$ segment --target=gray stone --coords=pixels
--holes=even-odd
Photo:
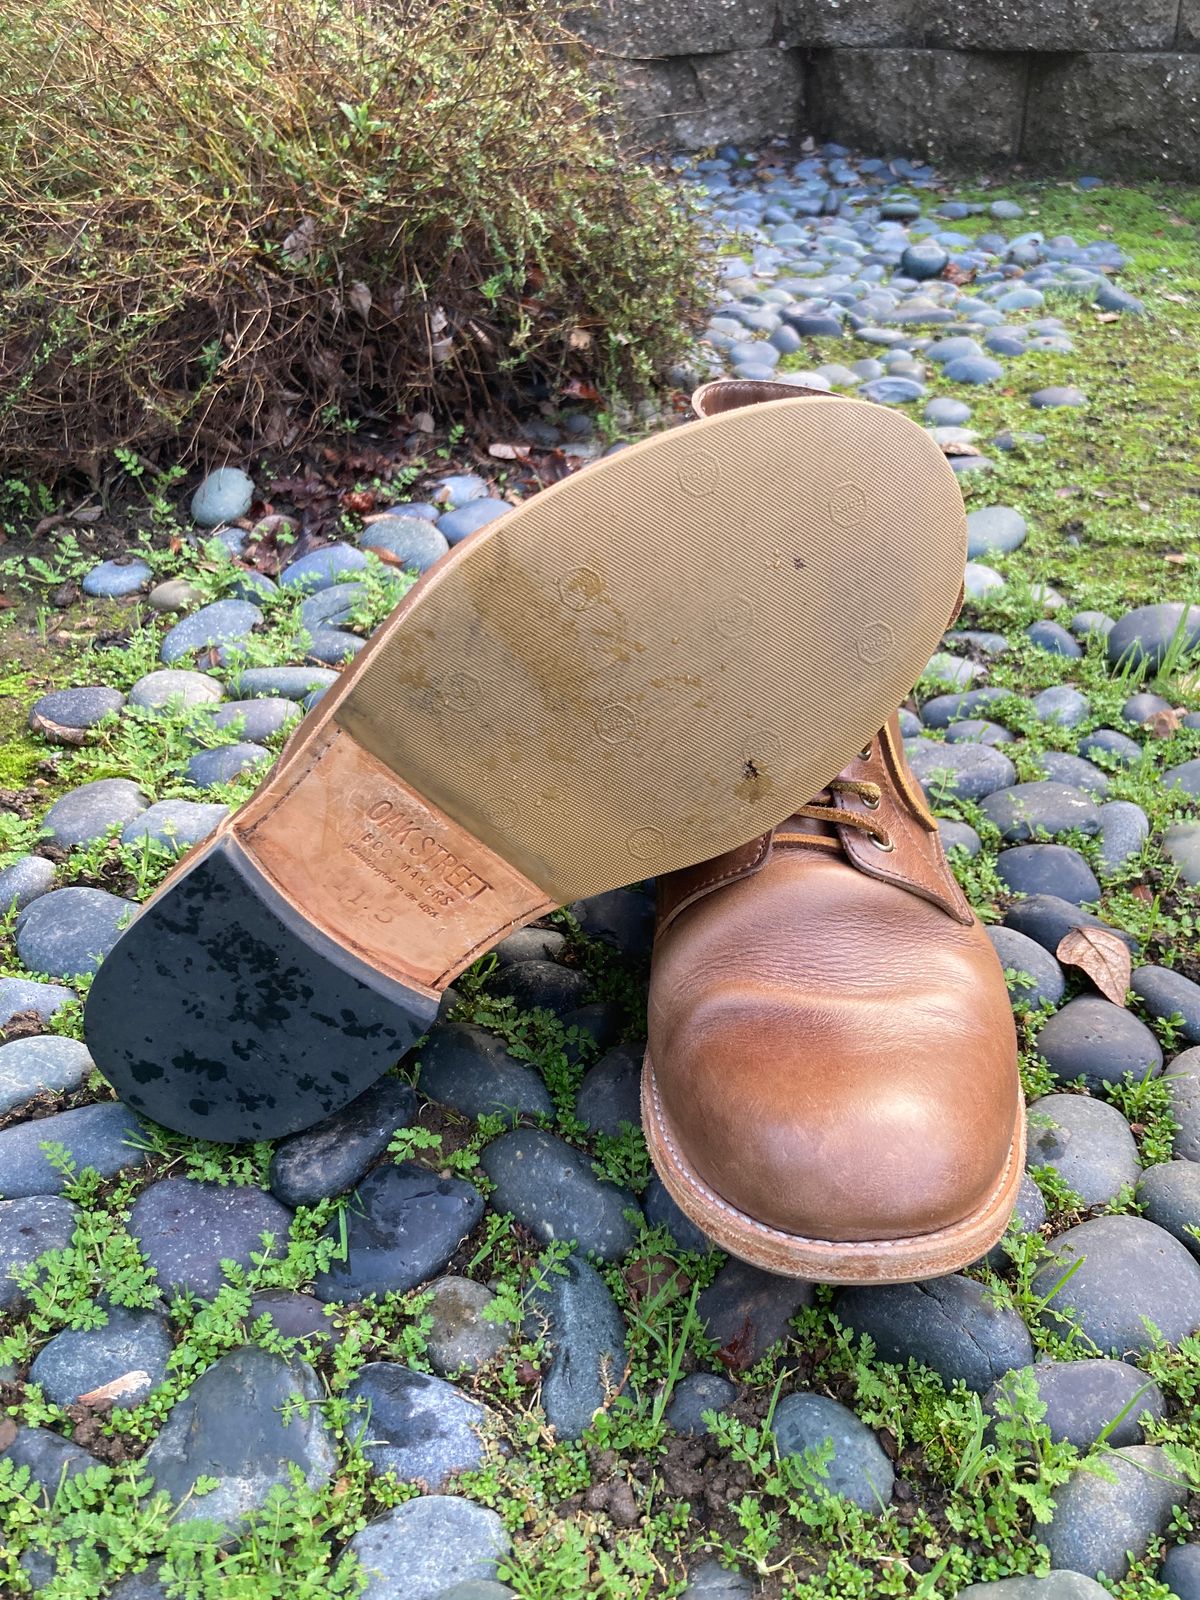
[[[521,1128],[501,1135],[484,1149],[480,1164],[495,1186],[491,1201],[494,1211],[510,1213],[543,1243],[566,1239],[607,1261],[621,1259],[633,1246],[636,1235],[624,1213],[640,1209],[633,1193],[597,1178],[587,1157],[554,1135],[539,1129]]]
[[[288,563],[280,573],[278,581],[282,588],[308,594],[342,583],[348,576],[360,573],[368,567],[368,558],[364,551],[346,544],[336,543],[309,552]]]
[[[1178,1239],[1194,1256],[1200,1259],[1200,1163],[1183,1159],[1150,1167],[1143,1176],[1139,1195],[1146,1217]]]
[[[41,1386],[48,1401],[65,1408],[102,1389],[117,1409],[139,1405],[164,1379],[173,1344],[167,1320],[153,1312],[110,1305],[106,1307],[107,1321],[100,1327],[82,1330],[68,1328],[56,1334],[43,1346],[30,1367],[29,1381]]]
[[[981,802],[983,811],[998,829],[1005,843],[1025,843],[1043,835],[1055,836],[1073,829],[1092,836],[1099,831],[1100,819],[1096,805],[1088,795],[1075,787],[1051,780],[1022,783],[990,795]]]
[[[643,1197],[643,1207],[647,1222],[653,1228],[664,1228],[679,1249],[707,1256],[714,1244],[680,1209],[665,1188],[657,1174],[653,1174]]]
[[[1200,1045],[1200,985],[1173,970],[1158,966],[1144,966],[1135,969],[1132,975],[1131,987],[1149,1016],[1164,1020],[1176,1018],[1180,1038],[1189,1044]]]
[[[51,1116],[15,1124],[0,1132],[0,1195],[7,1199],[60,1193],[66,1181],[56,1168],[51,1165],[40,1145],[47,1143],[61,1144],[78,1170],[91,1167],[107,1179],[126,1167],[143,1165],[149,1155],[130,1141],[145,1139],[144,1131],[134,1114],[120,1102],[108,1101],[56,1113]]]
[[[165,848],[182,851],[208,837],[228,815],[229,807],[223,804],[195,802],[179,799],[156,802],[125,826],[121,835],[122,844],[135,845],[147,837]]]
[[[423,1095],[471,1117],[500,1114],[554,1116],[554,1103],[539,1074],[532,1067],[509,1054],[501,1039],[472,1024],[449,1021],[436,1023],[419,1051],[420,1069],[419,1086]]]
[[[463,1498],[438,1494],[407,1500],[368,1524],[351,1538],[345,1549],[368,1579],[360,1600],[447,1600],[447,1592],[463,1582],[493,1580],[500,1562],[510,1550],[510,1539],[498,1514]]]
[[[481,1467],[487,1453],[479,1432],[487,1417],[484,1407],[444,1380],[392,1362],[374,1362],[364,1366],[346,1394],[348,1404],[365,1403],[347,1426],[348,1436],[363,1438],[363,1451],[375,1472],[391,1472],[402,1482],[419,1482],[437,1494],[456,1474]]]
[[[270,1164],[269,1183],[272,1192],[287,1206],[313,1205],[324,1198],[335,1196],[350,1188],[386,1149],[394,1133],[411,1122],[416,1112],[416,1094],[408,1084],[386,1075],[339,1111],[310,1128],[278,1142]]]
[[[971,407],[961,400],[939,396],[929,401],[925,407],[923,415],[926,423],[932,426],[960,426],[968,422],[972,414]]]
[[[133,1204],[127,1227],[148,1261],[164,1294],[184,1289],[204,1299],[212,1299],[225,1280],[220,1263],[227,1258],[248,1269],[252,1266],[251,1255],[264,1253],[263,1233],[273,1234],[273,1257],[280,1260],[285,1252],[292,1215],[274,1197],[250,1186],[226,1186],[177,1177],[161,1179],[148,1187]]]
[[[1166,829],[1163,838],[1163,851],[1176,866],[1184,882],[1193,886],[1200,885],[1200,823],[1181,823],[1172,825]]]
[[[909,747],[907,753],[912,770],[927,792],[936,795],[948,794],[979,801],[1015,784],[1016,772],[1011,760],[994,746],[970,743],[938,744],[933,741],[922,741]]]
[[[458,1178],[444,1178],[413,1162],[378,1167],[361,1182],[344,1216],[347,1251],[346,1261],[334,1260],[327,1271],[317,1276],[313,1290],[322,1301],[353,1302],[371,1295],[408,1291],[443,1272],[460,1244],[478,1224],[484,1209],[483,1198],[472,1185]],[[326,1238],[341,1239],[342,1227],[336,1216],[327,1227]]]
[[[564,967],[553,962],[536,960],[525,961],[501,968],[492,979],[490,987],[495,994],[512,999],[519,1012],[545,1008],[561,1018],[584,1002],[590,989],[589,980],[582,972]]]
[[[249,636],[262,620],[264,613],[255,605],[245,600],[226,599],[213,602],[192,613],[173,626],[164,637],[160,650],[160,659],[169,666],[191,654],[240,643]]]
[[[221,706],[212,717],[213,728],[221,729],[234,728],[243,739],[260,744],[273,737],[300,717],[299,710],[295,703],[281,697],[262,698],[233,701]]]
[[[52,743],[70,746],[85,744],[89,731],[105,717],[119,711],[125,703],[125,696],[115,689],[104,687],[82,687],[56,691],[41,697],[34,703],[29,715],[30,727]]]
[[[320,1405],[325,1393],[312,1368],[298,1356],[287,1359],[258,1347],[243,1347],[219,1358],[198,1377],[185,1397],[176,1403],[142,1461],[145,1471],[176,1505],[175,1523],[203,1520],[217,1522],[226,1536],[236,1535],[248,1513],[262,1508],[274,1486],[290,1488],[289,1463],[300,1467],[306,1484],[314,1490],[330,1479],[336,1458]],[[192,1490],[201,1475],[218,1480],[215,1488],[200,1495]]]
[[[1162,1050],[1150,1029],[1128,1011],[1097,995],[1081,995],[1071,1001],[1045,1023],[1037,1039],[1038,1052],[1044,1057],[1057,1081],[1065,1084],[1081,1077],[1090,1089],[1121,1082],[1128,1072],[1136,1082],[1159,1075],[1163,1064]]]
[[[1094,610],[1084,610],[1073,615],[1069,625],[1073,634],[1082,639],[1095,634],[1106,638],[1114,626],[1114,620],[1105,613]]]
[[[748,1600],[754,1595],[756,1586],[747,1575],[724,1567],[715,1557],[699,1563],[689,1571],[687,1585],[679,1600]]]
[[[758,1362],[770,1349],[788,1336],[791,1319],[803,1308],[813,1304],[813,1285],[798,1279],[776,1275],[731,1257],[697,1299],[696,1311],[707,1337],[722,1347],[736,1343],[739,1361],[747,1367]]]
[[[879,1360],[902,1364],[911,1358],[932,1369],[948,1384],[961,1379],[969,1390],[983,1394],[1008,1370],[1032,1363],[1033,1348],[1029,1333],[1017,1312],[992,1305],[982,1284],[958,1275],[921,1283],[849,1288],[838,1293],[834,1310],[840,1321],[858,1335],[867,1334],[873,1340]]]
[[[654,934],[655,906],[652,896],[635,889],[617,889],[574,902],[567,908],[576,918],[584,934],[617,950],[626,960],[639,961],[648,958]]]
[[[1110,729],[1099,729],[1085,735],[1079,740],[1078,753],[1085,758],[1092,759],[1097,755],[1106,758],[1115,765],[1130,766],[1140,760],[1143,754],[1143,747],[1135,740],[1116,730]]]
[[[1042,1577],[1024,1575],[973,1584],[959,1591],[956,1600],[1110,1600],[1110,1592],[1093,1579],[1074,1572],[1056,1571]]]
[[[331,1348],[342,1340],[342,1325],[330,1315],[330,1307],[308,1294],[277,1289],[266,1289],[254,1294],[244,1325],[249,1329],[261,1318],[266,1317],[279,1334],[288,1339],[311,1341],[319,1351]]]
[[[778,1402],[771,1425],[780,1455],[799,1455],[831,1444],[834,1452],[823,1472],[830,1494],[847,1500],[866,1511],[878,1513],[886,1509],[892,1498],[894,1479],[893,1467],[872,1432],[852,1411],[829,1397],[814,1393],[793,1393]]]
[[[204,790],[231,782],[243,772],[269,762],[273,759],[271,752],[256,744],[243,741],[201,750],[186,762],[184,776],[187,782],[197,788]]]
[[[1098,839],[1098,862],[1101,875],[1106,879],[1119,875],[1129,862],[1137,856],[1149,835],[1149,821],[1143,809],[1130,801],[1111,801],[1099,806],[1100,828]],[[1169,838],[1164,838],[1164,849],[1170,854]]]
[[[1015,1206],[1004,1235],[981,1259],[994,1272],[1001,1275],[1008,1269],[1010,1259],[1007,1242],[1012,1233],[1023,1234],[1040,1232],[1047,1220],[1047,1208],[1039,1187],[1026,1172],[1021,1178]]]
[[[27,1467],[31,1475],[26,1493],[37,1505],[40,1489],[47,1505],[52,1505],[61,1482],[97,1465],[96,1458],[87,1451],[48,1429],[35,1427],[19,1427],[15,1436],[8,1445],[0,1448],[0,1458],[11,1462],[14,1468]]]
[[[518,1600],[516,1592],[505,1585],[489,1580],[468,1580],[444,1591],[437,1600]]]
[[[1161,696],[1146,692],[1140,692],[1130,697],[1123,704],[1121,714],[1124,720],[1137,724],[1145,724],[1159,712],[1172,710],[1171,703]]]
[[[1163,773],[1162,782],[1164,788],[1181,790],[1189,796],[1200,798],[1200,757],[1169,768]]]
[[[1002,590],[1006,587],[1006,581],[1001,574],[987,564],[968,562],[964,570],[964,589],[968,598],[979,599],[990,593]]]
[[[51,1035],[39,1035],[0,1045],[0,1118],[44,1092],[59,1093],[70,1092],[81,1087],[94,1069],[94,1063],[85,1045],[73,1039]]]
[[[329,666],[342,665],[365,647],[366,641],[358,635],[334,628],[319,628],[312,633],[303,652],[306,660]]]
[[[60,1196],[37,1196],[0,1202],[0,1312],[7,1312],[21,1304],[24,1298],[16,1283],[14,1274],[28,1267],[45,1252],[66,1249],[71,1243],[79,1213],[75,1205]]]
[[[984,385],[994,383],[1004,376],[1004,370],[1001,363],[987,356],[967,356],[948,363],[943,367],[943,373],[948,381],[976,385]]]
[[[366,590],[362,582],[352,581],[332,585],[308,595],[301,603],[299,611],[300,627],[312,635],[325,628],[339,628],[352,621],[354,614],[365,598]]]
[[[968,542],[968,560],[992,554],[1010,552],[1017,549],[1026,541],[1027,525],[1023,516],[1013,508],[997,505],[992,505],[970,512],[967,518]]]
[[[8,867],[0,871],[0,917],[21,911],[34,900],[52,889],[55,877],[55,865],[41,856],[32,855],[20,858]]]
[[[1122,1357],[1149,1350],[1154,1340],[1145,1323],[1149,1322],[1170,1345],[1200,1329],[1200,1266],[1173,1235],[1144,1218],[1127,1215],[1094,1217],[1065,1231],[1052,1242],[1050,1260],[1034,1275],[1033,1293],[1047,1302],[1037,1319],[1054,1332],[1064,1333],[1066,1324],[1075,1323],[1099,1353]]]
[[[1007,699],[1013,691],[991,686],[956,694],[937,695],[925,702],[921,713],[923,722],[930,728],[942,730],[955,721],[974,717],[981,711]]]
[[[641,1054],[626,1046],[619,1046],[608,1052],[585,1074],[576,1096],[576,1118],[591,1132],[617,1136],[624,1127],[640,1127],[640,1085],[642,1066]]]
[[[254,481],[244,472],[234,467],[222,467],[208,474],[195,491],[191,500],[191,515],[197,525],[207,528],[235,521],[245,516],[253,502],[255,494]]]
[[[83,578],[81,587],[84,594],[99,598],[116,598],[125,597],[139,592],[153,575],[151,569],[144,561],[126,558],[106,561],[91,569]]]
[[[527,960],[556,960],[566,951],[567,938],[556,929],[535,926],[520,929],[504,938],[492,951],[499,965],[514,965]]]
[[[1054,1568],[1071,1570],[1088,1576],[1101,1573],[1115,1581],[1125,1577],[1129,1569],[1128,1552],[1139,1558],[1146,1553],[1151,1540],[1165,1531],[1176,1508],[1185,1505],[1190,1489],[1161,1447],[1137,1444],[1109,1452],[1102,1458],[1112,1477],[1078,1468],[1056,1493],[1053,1520],[1042,1536]]]
[[[48,1022],[63,1006],[78,998],[72,990],[61,985],[26,979],[0,979],[0,1029],[6,1029],[15,1018],[33,1014],[43,1023]]]
[[[504,500],[483,496],[440,516],[436,526],[452,547],[466,537],[493,522],[512,510],[511,504]],[[767,355],[768,349],[778,360],[778,352],[763,344],[760,348],[760,359]]]
[[[706,1412],[720,1413],[729,1410],[737,1399],[738,1389],[727,1377],[699,1370],[682,1378],[677,1384],[666,1412],[666,1420],[677,1433],[689,1437],[706,1435],[711,1431],[703,1418]]]
[[[1041,720],[1065,727],[1075,727],[1089,714],[1090,708],[1087,698],[1071,685],[1055,685],[1034,696],[1030,703],[1035,713]],[[1047,631],[1054,631],[1054,638],[1067,640],[1078,654],[1078,645],[1057,623],[1042,621],[1026,631],[1028,635],[1036,643],[1052,649],[1046,642]],[[1056,653],[1070,655],[1071,650],[1061,649]],[[1035,629],[1040,630],[1035,638]]]
[[[201,600],[201,592],[195,585],[182,578],[175,578],[159,583],[152,588],[147,597],[147,602],[151,609],[162,614],[168,614],[182,612],[190,609]]]
[[[1064,935],[1073,928],[1095,928],[1109,932],[1126,944],[1133,954],[1137,953],[1137,941],[1129,934],[1094,915],[1057,896],[1040,894],[1015,902],[1005,914],[1005,924],[1030,937],[1051,953],[1055,953]]]
[[[1173,1059],[1166,1070],[1164,1077],[1171,1099],[1173,1117],[1178,1125],[1174,1143],[1174,1155],[1200,1163],[1200,1046],[1184,1052]]]
[[[222,700],[223,690],[219,681],[209,675],[185,669],[165,669],[149,673],[135,683],[129,694],[129,704],[153,711],[173,709],[186,710],[197,706],[214,704]]]
[[[1028,844],[1001,851],[996,864],[997,875],[1011,892],[1024,895],[1051,894],[1075,904],[1098,901],[1101,887],[1082,855],[1069,847],[1052,844]]]
[[[1043,1004],[1059,1005],[1065,992],[1065,975],[1055,956],[1027,935],[1006,926],[990,926],[986,930],[1004,969],[1029,978],[1032,982],[1009,981],[1009,995],[1014,1006],[1019,1004],[1035,1008]]]
[[[560,1439],[579,1439],[622,1380],[625,1366],[625,1324],[617,1306],[601,1275],[575,1252],[561,1264],[561,1270],[549,1271],[529,1294],[525,1336],[531,1338],[543,1333],[552,1361],[543,1376],[541,1397],[546,1416]]]
[[[449,545],[444,535],[426,519],[392,513],[376,519],[365,527],[359,537],[361,547],[383,553],[399,568],[423,573],[448,551]]]
[[[452,1377],[460,1373],[473,1373],[491,1361],[505,1349],[509,1340],[509,1331],[504,1323],[486,1319],[482,1313],[497,1300],[495,1295],[484,1285],[468,1278],[450,1275],[437,1279],[427,1287],[432,1297],[426,1313],[433,1321],[427,1337],[427,1346],[430,1363],[440,1376]]]
[[[1047,386],[1030,394],[1030,402],[1035,409],[1049,409],[1065,407],[1082,407],[1087,405],[1087,398],[1075,385]]]
[[[101,838],[112,828],[122,826],[146,809],[147,801],[135,783],[127,779],[109,778],[88,783],[66,793],[51,807],[44,820],[43,831],[55,844],[66,847],[84,845]]]
[[[339,674],[331,668],[317,666],[284,666],[244,669],[235,674],[231,684],[237,693],[249,697],[277,697],[295,701],[304,701],[315,691],[324,690],[337,682]]]
[[[1126,1120],[1114,1106],[1088,1096],[1052,1093],[1029,1104],[1027,1167],[1050,1167],[1082,1200],[1086,1209],[1113,1201],[1124,1186],[1135,1187],[1142,1174],[1136,1142]]]
[[[1168,1551],[1159,1573],[1159,1581],[1166,1584],[1174,1600],[1200,1600],[1200,1544],[1194,1543],[1172,1546]],[[1200,12],[1196,18],[1200,24]]]
[[[1015,1394],[1015,1378],[1031,1373],[1037,1393],[1046,1411],[1041,1420],[1055,1442],[1067,1441],[1083,1453],[1090,1449],[1105,1435],[1106,1443],[1113,1448],[1144,1443],[1145,1434],[1139,1418],[1147,1414],[1158,1421],[1166,1416],[1166,1400],[1159,1386],[1126,1362],[1100,1358],[1069,1361],[1044,1360],[1000,1380],[984,1399],[985,1409],[999,1415],[1002,1401],[1007,1401],[1010,1412]]]
[[[970,859],[978,856],[982,848],[982,844],[978,834],[969,824],[951,819],[941,818],[938,823],[939,833],[943,847],[948,852],[957,849],[962,850]]]
[[[55,978],[65,978],[94,971],[116,942],[136,909],[132,902],[98,889],[68,886],[38,898],[19,915],[16,925],[16,945],[25,968]]]

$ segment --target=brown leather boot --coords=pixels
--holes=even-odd
[[[661,877],[643,1088],[643,1119],[651,1156],[667,1188],[684,1212],[723,1248],[768,1270],[830,1282],[909,1281],[953,1272],[981,1256],[1004,1232],[1023,1172],[1025,1127],[1014,1026],[1000,962],[951,874],[894,717],[827,788],[774,831],[700,866]],[[704,386],[692,402],[702,415],[777,397],[786,385],[729,381]]]
[[[770,1271],[834,1283],[908,1281],[950,1273],[979,1258],[1002,1235],[1015,1201],[1024,1163],[1024,1118],[1014,1025],[1000,962],[950,871],[893,719],[827,789],[776,830],[713,861],[659,879],[659,916],[650,987],[648,1047],[643,1078],[643,1119],[651,1156],[669,1192],[687,1215],[723,1248]]]

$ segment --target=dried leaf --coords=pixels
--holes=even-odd
[[[572,329],[568,337],[568,347],[575,350],[586,350],[592,345],[592,335],[586,330],[579,327]]]
[[[116,1399],[127,1393],[135,1392],[150,1382],[149,1374],[142,1370],[135,1370],[115,1379],[80,1397],[78,1403],[82,1405],[93,1406],[103,1402]]]
[[[1164,555],[1163,559],[1167,563],[1175,565],[1185,566],[1189,564],[1191,558],[1187,554],[1176,552],[1169,552]],[[1149,505],[1145,505],[1144,509],[1149,510]]]
[[[1188,301],[1187,297],[1183,295],[1175,293],[1164,293],[1162,297],[1164,299],[1182,305],[1187,305]]]
[[[317,232],[317,222],[311,217],[306,217],[283,239],[282,254],[289,265],[302,266],[311,255]]]
[[[365,319],[370,312],[373,302],[372,293],[365,283],[360,280],[355,280],[351,283],[347,298],[350,307]]]
[[[1159,710],[1141,723],[1155,739],[1170,739],[1181,726],[1186,711],[1182,708]]]
[[[16,1438],[18,1430],[15,1422],[9,1417],[0,1418],[0,1450],[6,1450]]]
[[[415,414],[412,420],[412,425],[417,431],[431,435],[435,430],[435,422],[433,416],[427,411],[422,411]]]
[[[1096,315],[1095,320],[1099,323],[1113,323],[1120,321],[1120,313],[1114,312],[1101,312]]]
[[[523,444],[516,444],[500,442],[496,442],[488,445],[488,454],[492,457],[504,460],[524,460],[530,455],[530,446]]]
[[[603,398],[599,391],[592,385],[581,380],[573,379],[564,385],[561,392],[566,396],[598,404],[602,403]]]
[[[1132,957],[1124,941],[1113,932],[1091,927],[1082,927],[1069,930],[1058,944],[1056,954],[1059,962],[1079,968],[1089,977],[1099,991],[1116,1005],[1124,1006],[1132,975]]]
[[[67,522],[69,519],[66,513],[55,513],[42,518],[33,529],[33,536],[37,538],[42,536]]]
[[[71,520],[78,524],[88,525],[99,521],[103,514],[103,508],[98,505],[87,505],[74,510],[71,514]]]
[[[966,442],[952,442],[942,445],[942,453],[947,456],[962,457],[981,457],[983,453],[978,447]]]

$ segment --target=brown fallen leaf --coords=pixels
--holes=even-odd
[[[962,457],[980,457],[983,453],[978,447],[966,442],[952,442],[941,445],[942,453],[947,456]]]
[[[114,1400],[125,1394],[137,1391],[149,1382],[149,1374],[142,1370],[136,1370],[123,1375],[92,1391],[79,1397],[78,1403],[82,1405],[94,1406],[109,1400]]]
[[[1142,723],[1153,737],[1159,739],[1169,739],[1181,727],[1185,711],[1182,707],[1162,710],[1154,713]]]
[[[1098,323],[1113,323],[1120,321],[1120,313],[1114,312],[1100,312],[1095,319]]]
[[[1082,970],[1102,994],[1116,1005],[1124,1007],[1132,973],[1132,957],[1124,941],[1115,934],[1104,929],[1082,927],[1069,930],[1058,944],[1056,954],[1059,961]]]
[[[522,443],[494,442],[488,446],[488,455],[494,458],[505,460],[523,460],[527,458],[530,452],[530,445]]]
[[[17,1436],[18,1429],[16,1424],[10,1417],[0,1418],[0,1450],[5,1450],[10,1446]]]

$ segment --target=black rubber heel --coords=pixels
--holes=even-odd
[[[95,1063],[128,1106],[171,1129],[209,1140],[228,1142],[273,1138],[310,1126],[363,1092],[429,1028],[438,1010],[438,1000],[382,975],[315,928],[271,887],[227,836],[213,845],[130,925],[98,970],[85,1007],[86,1038]]]

